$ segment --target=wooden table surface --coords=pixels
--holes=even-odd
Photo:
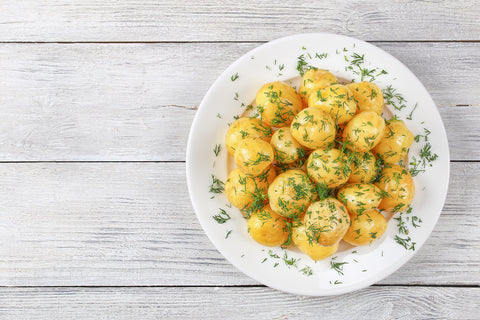
[[[480,10],[476,0],[448,1],[305,1],[200,1],[194,5],[172,0],[76,1],[46,0],[0,1],[0,203],[0,319],[297,319],[480,319]],[[448,133],[451,155],[451,182],[444,210],[430,238],[417,255],[397,272],[372,287],[346,295],[325,298],[303,297],[282,293],[259,284],[228,263],[207,239],[195,216],[188,196],[185,174],[185,150],[190,126],[204,93],[227,66],[249,50],[278,37],[306,32],[331,32],[365,39],[395,56],[417,75],[437,103]]]

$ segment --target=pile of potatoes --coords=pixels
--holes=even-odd
[[[384,99],[381,90],[372,82],[364,82],[342,85],[332,73],[319,69],[309,69],[303,76],[298,90],[283,82],[272,82],[261,87],[256,96],[257,117],[241,117],[229,126],[225,139],[226,147],[235,160],[236,168],[230,172],[225,185],[225,192],[231,204],[240,209],[248,221],[248,232],[255,241],[266,246],[296,246],[314,260],[323,259],[335,253],[341,240],[356,246],[367,245],[380,238],[386,229],[387,222],[382,212],[404,211],[412,201],[415,193],[414,182],[408,170],[398,164],[407,154],[414,139],[413,135],[401,120],[393,119],[386,121],[382,118]]]

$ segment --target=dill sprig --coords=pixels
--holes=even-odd
[[[222,148],[221,144],[217,144],[214,148],[214,153],[216,157],[218,156]]]
[[[330,265],[331,269],[335,270],[339,275],[344,275],[343,270],[343,266],[346,264],[348,264],[348,262],[335,262],[336,257],[335,257],[330,261]]]
[[[221,180],[217,179],[212,173],[212,176],[211,174],[212,182],[210,186],[209,192],[212,193],[218,194],[223,192],[224,190],[224,184]]]
[[[224,224],[227,221],[231,219],[230,215],[223,209],[220,208],[220,213],[216,215],[212,216],[215,221],[220,224]]]

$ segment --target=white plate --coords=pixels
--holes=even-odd
[[[279,39],[257,47],[240,58],[224,71],[207,92],[198,110],[191,128],[187,149],[187,180],[192,204],[204,231],[223,256],[239,269],[254,279],[270,287],[297,294],[321,296],[340,294],[360,289],[379,281],[392,273],[409,260],[421,247],[433,229],[441,212],[447,192],[449,176],[449,150],[445,130],[437,108],[423,85],[409,69],[391,55],[368,43],[345,36],[319,33],[297,35]],[[377,76],[374,81],[382,90],[390,85],[406,99],[405,106],[401,111],[390,109],[405,122],[414,135],[424,134],[424,127],[432,131],[428,138],[434,152],[439,156],[424,173],[414,177],[416,188],[412,215],[418,216],[423,222],[416,228],[408,223],[410,241],[416,243],[415,250],[407,250],[395,241],[395,236],[408,237],[399,233],[396,219],[390,219],[386,233],[371,245],[354,248],[343,245],[332,262],[348,262],[342,266],[343,275],[331,268],[331,257],[315,263],[307,256],[295,249],[267,248],[253,241],[247,233],[246,221],[235,207],[227,207],[228,201],[224,194],[213,195],[209,190],[213,175],[225,183],[227,176],[227,152],[223,142],[229,123],[233,121],[234,116],[242,114],[248,104],[254,101],[257,90],[264,84],[275,80],[286,81],[298,77],[300,73],[296,69],[299,55],[303,55],[311,65],[329,70],[339,78],[360,80],[360,75],[350,68],[353,53],[364,55],[364,68],[369,69],[385,70],[389,73]],[[227,211],[232,218],[223,224],[218,223],[211,217],[219,212],[220,207]],[[417,156],[424,143],[414,143],[408,157]],[[286,260],[297,259],[296,267],[288,265],[283,259],[286,253]],[[213,150],[217,144],[222,144],[222,151],[216,157]],[[311,276],[303,273],[309,268],[312,272]],[[413,110],[413,120],[406,120]],[[238,78],[232,81],[237,73]]]

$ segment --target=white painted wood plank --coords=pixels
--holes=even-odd
[[[234,287],[206,288],[185,288],[0,288],[0,313],[3,319],[27,319],[31,320],[50,319],[137,319],[237,319],[348,319],[435,319],[440,320],[467,319],[478,320],[480,292],[480,288],[399,287],[372,287],[353,293],[331,297],[304,297],[287,294],[263,287],[239,288]]]
[[[237,270],[225,260],[209,241],[199,225],[188,199],[183,163],[39,163],[7,164],[0,164],[0,198],[2,202],[0,217],[0,286],[161,285],[246,285],[257,283]],[[412,260],[382,283],[391,284],[478,285],[480,281],[480,227],[478,195],[480,191],[480,163],[453,163],[450,190],[444,210],[430,239]]]
[[[178,161],[185,158],[185,147],[190,126],[197,106],[216,77],[232,62],[258,44],[230,43],[168,43],[156,44],[0,44],[0,112],[2,119],[0,126],[0,161],[111,160],[119,161],[136,160]],[[473,84],[480,83],[480,43],[375,43],[405,63],[423,81],[442,111],[451,142],[453,160],[480,159],[479,119],[480,87]],[[472,105],[468,107],[451,108],[456,105]]]
[[[475,0],[451,1],[412,1],[408,2],[375,0],[367,1],[277,1],[220,1],[204,0],[193,3],[170,0],[159,1],[151,0],[136,0],[99,2],[94,0],[85,0],[81,2],[74,2],[62,0],[47,0],[43,1],[27,0],[22,1],[4,0],[0,3],[0,41],[265,41],[291,34],[307,32],[330,32],[354,36],[369,40],[480,40],[478,21],[480,10]]]

